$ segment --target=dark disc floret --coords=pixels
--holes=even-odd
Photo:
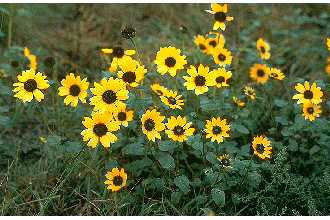
[[[120,176],[115,176],[113,179],[113,184],[116,186],[121,186],[123,182],[123,178]]]
[[[308,106],[307,111],[309,114],[313,114],[314,112],[314,108],[313,107],[309,107]]]
[[[124,82],[131,83],[135,82],[136,78],[136,76],[135,72],[129,71],[127,72],[125,72],[122,77],[122,78]]]
[[[179,136],[184,134],[184,128],[181,126],[178,125],[174,127],[173,132],[175,135]]]
[[[260,48],[261,53],[265,53],[266,51],[264,47],[263,46],[261,47]]]
[[[215,47],[216,47],[217,43],[216,40],[211,40],[209,43],[210,46]]]
[[[110,104],[114,103],[116,101],[117,97],[116,93],[115,92],[111,90],[109,90],[105,91],[102,95],[102,98],[105,103]]]
[[[201,76],[199,75],[195,77],[195,85],[198,86],[204,86],[206,82],[206,80],[204,76]]]
[[[25,82],[24,83],[24,89],[28,92],[33,92],[36,88],[37,90],[37,82],[33,79],[29,79]]]
[[[226,13],[222,12],[216,12],[214,15],[214,19],[217,21],[222,23],[226,21]]]
[[[119,112],[118,115],[118,120],[121,121],[125,121],[127,117],[126,112]]]
[[[214,126],[212,130],[213,134],[215,134],[216,135],[221,133],[221,131],[222,131],[220,126]]]
[[[230,160],[227,158],[223,158],[221,161],[221,165],[225,166],[227,166],[225,167],[230,166]]]
[[[221,53],[218,55],[218,59],[222,62],[224,62],[226,60],[226,56],[223,54]]]
[[[264,145],[262,144],[257,144],[256,151],[261,154],[264,153],[265,149]]]
[[[265,73],[262,69],[258,69],[257,72],[258,77],[262,77],[266,74]]]
[[[79,95],[81,90],[79,86],[75,84],[71,86],[69,90],[70,94],[70,95],[74,96],[78,96]]]
[[[165,60],[165,65],[169,67],[174,67],[176,63],[176,62],[175,58],[171,57],[167,57]]]
[[[313,92],[310,90],[306,90],[304,93],[304,98],[307,99],[312,99],[313,97]]]
[[[101,137],[105,135],[108,131],[108,129],[106,125],[102,123],[101,123],[94,125],[93,132],[99,137]]]
[[[155,127],[155,123],[153,119],[150,118],[148,119],[144,122],[144,126],[147,131],[152,131]]]
[[[168,99],[169,104],[174,105],[176,104],[176,99],[172,97],[168,97],[167,99]]]
[[[216,78],[216,82],[219,84],[225,82],[225,78],[223,76],[219,76]]]
[[[113,56],[118,58],[122,58],[124,56],[125,52],[123,48],[121,47],[114,47],[113,50]]]

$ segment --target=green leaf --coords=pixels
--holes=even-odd
[[[56,146],[60,144],[62,138],[60,136],[56,135],[49,135],[47,138],[47,143],[51,146]]]
[[[190,184],[189,186],[190,182],[189,180],[185,175],[181,175],[181,176],[176,177],[174,180],[175,185],[184,193],[186,194],[187,193],[190,191]]]
[[[173,157],[169,154],[164,152],[160,152],[157,156],[157,159],[162,167],[165,169],[171,169],[175,168],[175,165]]]
[[[260,174],[256,172],[252,172],[248,174],[248,184],[253,188],[257,188],[261,182],[261,178],[262,179]]]
[[[211,191],[211,195],[214,202],[220,207],[224,207],[225,203],[225,195],[224,191],[221,190],[217,188],[213,188]]]
[[[285,101],[281,99],[275,99],[274,102],[275,106],[279,107],[283,107],[287,105],[288,103]]]
[[[242,124],[236,123],[232,123],[232,129],[238,131],[240,133],[245,134],[249,134],[249,130],[244,126]]]
[[[217,159],[217,156],[212,152],[207,152],[206,157],[206,158],[210,163],[214,164],[218,164],[219,163]]]
[[[139,142],[137,143],[132,143],[125,146],[122,151],[123,151],[124,154],[131,155],[144,155],[144,148],[143,143],[139,143]]]
[[[187,143],[191,146],[192,146],[192,148],[200,152],[201,154],[203,151],[203,145],[202,141],[201,136],[202,135],[198,134],[188,139]]]
[[[170,141],[160,141],[159,145],[159,149],[162,151],[171,151],[178,147],[178,144],[176,143],[174,143]]]
[[[288,121],[285,117],[281,116],[276,116],[275,119],[275,121],[282,125],[288,125]]]

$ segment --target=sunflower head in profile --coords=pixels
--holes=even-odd
[[[106,181],[104,182],[107,186],[107,189],[113,191],[111,192],[116,192],[120,190],[122,188],[126,186],[127,176],[127,174],[123,168],[122,167],[119,171],[119,168],[115,167],[116,168],[112,168],[112,170],[107,172],[106,177]]]
[[[183,95],[177,95],[179,94],[175,91],[169,90],[159,97],[164,104],[172,109],[180,109],[181,111],[183,104],[184,106],[184,102],[182,96]]]
[[[271,55],[270,50],[270,46],[263,38],[259,38],[257,41],[256,46],[258,51],[261,58],[261,59],[266,60],[270,59]]]
[[[222,168],[226,169],[231,168],[232,168],[231,163],[231,159],[229,155],[230,154],[223,154],[219,156],[218,155],[217,159],[219,162]]]
[[[213,49],[218,47],[223,48],[225,44],[225,38],[223,34],[219,34],[218,32],[209,32],[208,36],[207,34],[206,43],[207,49],[206,53],[209,55],[212,55]]]
[[[60,82],[62,86],[58,88],[59,92],[58,91],[59,96],[67,96],[64,100],[65,105],[69,105],[71,103],[71,107],[76,107],[78,104],[79,98],[82,103],[86,103],[86,99],[88,95],[87,91],[89,87],[89,82],[87,82],[87,78],[82,79],[81,81],[80,75],[76,76],[72,73],[70,73],[70,74],[66,76],[67,77]]]
[[[242,108],[246,106],[244,105],[246,105],[244,101],[235,96],[233,96],[232,99],[233,101],[237,106]]]
[[[124,81],[120,79],[115,79],[111,76],[108,80],[104,78],[105,79],[102,79],[100,83],[98,83],[94,82],[94,88],[91,88],[91,92],[93,93],[93,97],[90,100],[90,104],[94,106],[96,111],[113,111],[118,105],[122,104],[123,101],[128,99],[128,90],[126,89],[126,85]]]
[[[134,111],[132,110],[127,109],[126,105],[124,103],[122,104],[121,104],[114,109],[113,113],[112,113],[115,120],[120,122],[124,127],[126,127],[128,126],[128,122],[132,121],[134,116]]]
[[[250,69],[250,78],[257,82],[258,83],[263,84],[267,82],[269,78],[270,72],[270,68],[265,64],[254,64]]]
[[[228,5],[226,4],[221,5],[221,4],[216,3],[212,3],[211,6],[211,10],[208,10],[206,11],[212,14],[213,14],[214,18],[215,21],[213,26],[213,30],[217,30],[220,28],[223,32],[226,28],[226,23],[233,20],[234,18],[231,16],[229,16],[227,15],[228,11]]]
[[[307,102],[303,104],[303,114],[302,114],[306,120],[313,121],[317,118],[320,117],[321,112],[321,107],[318,105],[314,104],[310,102]]]
[[[262,136],[257,136],[253,138],[252,145],[253,150],[255,155],[259,157],[259,158],[264,160],[266,159],[270,159],[272,152],[271,142],[269,141],[267,137],[260,135]]]
[[[195,35],[194,42],[199,49],[204,53],[207,53],[208,47],[205,37],[201,35],[197,35],[196,37]]]
[[[213,83],[217,88],[228,87],[230,83],[232,75],[231,71],[228,71],[224,68],[218,68],[218,69],[211,71],[210,74],[212,77]]]
[[[285,77],[284,73],[279,69],[275,68],[270,68],[270,75],[268,75],[272,78],[279,80],[283,80]]]
[[[165,93],[169,91],[168,89],[163,86],[162,87],[159,83],[155,83],[150,86],[151,90],[159,96],[161,96],[165,94]]]
[[[219,65],[224,67],[225,66],[230,65],[232,62],[232,58],[233,58],[231,54],[230,50],[226,49],[222,47],[217,47],[212,50],[212,55],[215,63]]]
[[[24,50],[23,55],[24,53],[24,55],[29,61],[29,68],[32,69],[36,70],[37,68],[37,58],[33,53],[32,55],[29,49],[30,48],[25,47]]]
[[[118,70],[116,69],[126,60],[124,59],[128,57],[129,56],[135,55],[136,51],[131,49],[127,50],[120,46],[116,46],[112,48],[105,48],[101,49],[102,54],[107,55],[109,55],[111,58],[111,63],[109,69],[110,72],[114,72]]]
[[[226,119],[221,119],[220,117],[214,118],[214,117],[210,120],[206,120],[206,124],[205,128],[206,138],[211,139],[212,142],[215,142],[220,143],[224,141],[224,138],[230,137],[230,133],[229,135],[230,129],[230,125],[228,124]]]
[[[244,88],[244,92],[246,96],[250,98],[251,100],[255,100],[256,98],[256,94],[255,90],[251,87],[249,86],[245,86]]]
[[[13,84],[14,87],[13,92],[16,94],[13,96],[25,102],[31,102],[34,97],[38,102],[39,102],[44,99],[44,95],[42,91],[47,89],[50,85],[49,84],[47,79],[46,81],[46,76],[39,72],[36,73],[36,70],[31,68],[30,70],[23,71],[20,75],[16,76],[19,82]]]
[[[98,112],[93,112],[95,113],[92,113],[91,117],[85,117],[82,123],[86,129],[81,132],[81,134],[83,137],[83,141],[88,142],[87,145],[93,148],[96,148],[99,142],[105,147],[103,148],[109,148],[111,144],[117,141],[117,136],[112,132],[118,131],[120,127],[120,122],[113,119],[113,117],[110,113],[106,112],[102,113]]]
[[[183,142],[187,140],[189,136],[191,136],[194,134],[195,128],[192,127],[192,123],[191,122],[187,122],[187,119],[184,117],[179,116],[177,117],[171,116],[168,120],[166,124],[167,129],[165,131],[169,138],[173,140],[174,141]]]
[[[157,72],[158,72],[162,75],[166,74],[164,73],[169,73],[172,77],[176,76],[178,70],[182,70],[187,63],[186,56],[182,55],[181,54],[181,50],[174,47],[168,46],[170,47],[166,47],[160,48],[160,49],[157,53],[156,58],[154,62],[157,66]]]
[[[327,38],[327,42],[326,42],[329,52],[330,50],[330,38]]]
[[[326,73],[330,76],[330,55],[327,59],[327,64],[325,69]]]
[[[165,118],[164,116],[163,116],[158,112],[154,109],[150,110],[148,110],[143,114],[141,118],[142,128],[143,133],[147,136],[148,140],[155,142],[156,139],[161,139],[161,137],[160,132],[164,130],[165,128],[165,126],[163,122]]]
[[[212,78],[210,74],[209,73],[209,67],[205,66],[205,67],[201,64],[200,64],[197,70],[195,66],[191,65],[187,72],[190,76],[183,76],[183,78],[187,81],[183,84],[187,89],[188,90],[194,90],[196,95],[199,95],[204,93],[208,91],[208,87],[213,85]]]
[[[292,99],[297,99],[297,104],[306,103],[310,102],[314,104],[318,104],[322,102],[322,99],[323,93],[320,87],[317,87],[316,83],[314,81],[311,86],[310,83],[307,81],[305,81],[304,84],[298,83],[295,87],[296,91],[300,92],[292,97]]]
[[[130,57],[128,57],[124,59],[120,66],[121,67],[121,71],[118,71],[118,77],[123,80],[126,84],[132,87],[137,87],[139,84],[144,78],[144,76],[147,71],[144,67],[145,66],[138,64],[140,63]]]

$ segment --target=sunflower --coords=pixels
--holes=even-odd
[[[123,59],[123,61],[121,64],[121,71],[120,71],[117,73],[119,78],[123,80],[126,84],[131,86],[132,87],[137,87],[142,80],[144,79],[144,75],[147,71],[148,70],[143,67],[145,66],[138,64],[140,63],[130,57],[126,57],[128,58]]]
[[[218,68],[218,69],[211,71],[210,74],[212,76],[213,84],[218,88],[224,87],[228,87],[231,80],[232,75],[231,71],[226,71],[226,69],[224,68]]]
[[[24,102],[31,102],[34,97],[38,102],[39,102],[44,99],[44,95],[42,91],[42,90],[46,90],[50,85],[49,84],[47,79],[46,81],[46,76],[39,72],[36,73],[36,70],[31,68],[30,70],[23,71],[22,74],[17,76],[17,78],[19,82],[13,84],[14,87],[13,92],[17,93],[13,96],[15,97],[22,100]]]
[[[133,110],[128,110],[125,104],[123,104],[118,106],[117,106],[112,113],[115,120],[120,122],[124,127],[127,127],[129,122],[133,120],[134,112]]]
[[[123,103],[121,102],[128,99],[128,91],[126,88],[125,82],[123,80],[119,79],[115,79],[111,76],[108,80],[104,78],[105,79],[102,79],[100,83],[98,83],[94,82],[94,87],[96,88],[91,88],[91,92],[92,92],[94,96],[90,99],[90,104],[94,106],[95,106],[95,110],[106,111],[112,111],[119,105]]]
[[[294,95],[292,99],[298,99],[297,104],[312,102],[314,104],[318,104],[322,102],[322,100],[323,92],[322,92],[320,87],[317,87],[316,83],[314,82],[310,87],[310,83],[307,81],[305,81],[304,84],[298,83],[295,87],[295,88],[299,93]]]
[[[161,84],[155,83],[150,86],[153,92],[154,92],[158,95],[160,96],[164,94],[169,90],[163,86],[159,85]]]
[[[327,38],[327,45],[329,52],[330,50],[330,38]]]
[[[180,54],[182,50],[169,46],[171,47],[166,47],[160,48],[160,49],[157,53],[155,61],[154,61],[157,66],[157,71],[162,75],[163,75],[168,72],[173,78],[176,75],[178,70],[182,70],[187,63],[186,58],[186,56]]]
[[[207,49],[208,49],[207,43],[205,37],[201,35],[196,35],[198,36],[195,36],[194,42],[199,49],[204,53],[207,53]]]
[[[246,86],[245,85],[244,90],[245,95],[247,95],[250,99],[255,100],[256,96],[256,92],[255,91],[252,87]]]
[[[117,70],[118,66],[120,66],[125,59],[126,58],[135,54],[137,52],[134,50],[126,50],[120,46],[115,46],[117,47],[109,48],[105,48],[101,49],[101,52],[106,55],[110,55],[112,60],[111,59],[111,64],[109,68],[110,73],[111,72],[115,72]]]
[[[233,95],[232,99],[235,104],[240,107],[244,107],[245,106],[245,102],[234,96]]]
[[[169,90],[164,93],[164,94],[160,96],[161,101],[166,105],[170,107],[172,109],[180,109],[181,111],[183,104],[184,106],[184,102],[182,98],[182,95],[177,95],[179,94],[175,91]]]
[[[173,140],[174,141],[183,142],[187,140],[189,136],[191,136],[194,134],[195,128],[192,127],[192,123],[187,121],[185,117],[178,116],[178,117],[171,116],[167,121],[166,125],[167,129],[165,131],[169,138]]]
[[[220,143],[224,141],[224,138],[229,137],[230,137],[229,133],[227,132],[230,132],[230,125],[228,124],[226,119],[221,119],[220,117],[214,118],[214,117],[210,120],[206,120],[206,125],[204,130],[206,133],[206,138],[211,139],[212,142],[216,142]]]
[[[142,125],[142,129],[143,133],[147,136],[148,140],[152,140],[154,143],[156,138],[159,139],[161,139],[160,132],[164,130],[165,129],[165,125],[163,124],[163,120],[166,118],[163,116],[158,112],[154,109],[152,111],[148,110],[142,115],[141,119]]]
[[[37,57],[35,55],[31,54],[30,50],[26,47],[24,49],[24,56],[28,58],[29,62],[29,67],[32,69],[36,70],[37,68]]]
[[[257,41],[256,46],[261,58],[265,60],[266,60],[270,59],[271,55],[270,50],[270,45],[265,41],[263,40],[265,39],[259,38]]]
[[[272,152],[272,147],[270,146],[271,142],[269,141],[267,137],[263,136],[257,136],[253,138],[252,147],[254,151],[254,154],[258,156],[259,158],[264,160],[265,159],[270,159]]]
[[[231,163],[231,159],[229,155],[227,154],[223,154],[221,155],[218,157],[217,158],[217,159],[220,163],[221,167],[225,169],[230,168],[232,168]]]
[[[122,188],[126,186],[127,176],[127,174],[123,168],[120,169],[120,170],[116,167],[114,168],[112,168],[112,170],[107,172],[106,177],[107,180],[104,182],[107,186],[107,189],[113,191],[111,192],[116,192],[120,190]]]
[[[183,77],[186,81],[183,85],[187,87],[187,90],[195,90],[195,94],[198,95],[202,94],[208,91],[208,86],[213,86],[211,76],[209,72],[209,67],[205,66],[205,68],[201,63],[198,68],[198,72],[195,66],[191,65],[187,72],[190,76],[183,76]]]
[[[226,27],[226,24],[224,24],[228,21],[232,21],[234,18],[230,16],[227,16],[228,8],[227,4],[223,4],[223,5],[215,3],[212,3],[211,6],[212,11],[208,10],[206,11],[214,15],[214,18],[215,22],[213,26],[213,30],[218,30],[219,28],[224,31]]]
[[[214,48],[218,47],[223,48],[225,44],[225,39],[223,35],[216,32],[209,32],[208,37],[206,39],[207,51],[205,52],[209,55],[212,55],[212,52]]]
[[[79,98],[82,103],[86,103],[86,99],[88,95],[87,90],[89,86],[89,82],[87,82],[87,78],[84,78],[82,81],[79,75],[77,77],[72,73],[70,73],[70,74],[66,76],[66,78],[61,81],[62,86],[58,88],[59,92],[57,93],[61,96],[67,96],[64,100],[65,105],[69,105],[71,103],[72,108],[73,107],[77,107]]]
[[[313,121],[318,117],[320,117],[321,111],[321,109],[319,105],[314,104],[310,102],[307,102],[303,104],[303,114],[302,114],[305,118],[306,120]]]
[[[82,123],[86,129],[81,132],[81,134],[83,137],[83,141],[87,142],[88,141],[87,145],[95,149],[100,141],[105,148],[109,148],[111,143],[112,143],[116,142],[118,138],[117,137],[113,132],[119,130],[120,126],[120,122],[115,120],[113,120],[113,116],[110,113],[106,112],[102,113],[98,112],[93,112],[95,113],[92,113],[91,117],[84,117],[84,121],[82,121]]]
[[[231,52],[227,49],[221,47],[217,47],[213,49],[211,55],[212,53],[213,58],[215,63],[221,66],[223,66],[230,65],[232,62],[232,57]]]
[[[250,68],[250,77],[258,83],[259,83],[263,84],[267,82],[270,74],[270,68],[265,64],[253,64],[255,65]]]
[[[279,80],[283,80],[285,77],[284,73],[279,69],[275,68],[270,68],[270,74],[269,76],[275,79]]]
[[[325,70],[328,75],[330,76],[330,55],[327,60],[327,63],[326,70]]]

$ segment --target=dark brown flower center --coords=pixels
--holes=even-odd
[[[199,44],[199,48],[202,50],[205,50],[206,48],[207,47],[203,44]]]
[[[179,136],[184,134],[184,128],[181,126],[178,125],[174,127],[173,132],[175,135]]]
[[[230,166],[230,160],[227,158],[223,158],[221,161],[221,165],[226,166]]]
[[[114,47],[113,50],[113,56],[119,58],[123,57],[124,55],[124,49],[121,47]]]
[[[176,99],[172,97],[168,97],[168,100],[169,104],[174,105],[176,104]]]
[[[176,63],[176,60],[172,57],[167,57],[165,60],[165,62],[166,66],[170,67],[174,67]]]
[[[136,34],[136,32],[134,28],[132,27],[125,27],[121,32],[123,38],[128,39],[134,38]]]
[[[229,79],[226,79],[226,83],[229,85],[231,83],[232,79],[231,78],[227,78]]]
[[[223,76],[219,76],[216,78],[216,82],[219,84],[225,82],[225,78]]]
[[[113,184],[116,186],[121,186],[123,182],[123,178],[120,176],[115,176],[113,179]]]
[[[226,14],[223,12],[216,12],[214,15],[214,19],[219,22],[223,22],[222,23],[226,20]]]
[[[264,153],[264,152],[265,148],[264,150],[264,145],[260,144],[257,144],[256,151],[261,154]]]
[[[37,90],[37,82],[33,79],[29,79],[25,82],[24,83],[24,89],[28,92],[33,92],[36,88]]]
[[[155,121],[154,123],[153,119],[149,119],[151,118],[147,119],[144,123],[144,126],[147,131],[152,131],[155,127]]]
[[[118,120],[121,121],[125,121],[127,117],[126,114],[126,112],[119,112],[118,115]]]
[[[271,77],[275,77],[274,78],[278,77],[278,74],[274,72],[272,72],[271,75]]]
[[[110,104],[114,103],[116,101],[117,97],[116,93],[115,92],[111,90],[109,90],[105,91],[102,95],[102,98],[105,103]]]
[[[267,52],[266,51],[264,47],[262,47],[264,46],[260,47],[260,51],[263,53]]]
[[[75,84],[76,85],[72,85],[69,90],[70,94],[70,95],[74,96],[78,96],[79,95],[81,90],[79,86]]]
[[[195,85],[198,86],[204,86],[206,82],[206,80],[204,76],[201,76],[199,75],[195,77]]]
[[[226,56],[225,55],[220,53],[218,56],[218,59],[222,62],[226,60]]]
[[[265,73],[263,70],[259,69],[258,71],[257,69],[257,73],[258,77],[262,77],[266,74]]]
[[[93,132],[99,137],[101,137],[105,135],[108,131],[108,129],[106,125],[102,123],[101,123],[94,125]]]
[[[314,108],[313,107],[309,107],[308,106],[307,111],[309,114],[313,114],[314,112]]]
[[[129,83],[131,83],[135,81],[136,80],[136,76],[135,72],[129,71],[130,72],[125,72],[122,77],[123,81]]]
[[[209,45],[213,47],[216,47],[217,43],[216,40],[213,40],[209,42]]]
[[[312,99],[313,97],[313,92],[309,90],[306,90],[304,93],[304,98],[307,99]]]
[[[213,134],[218,135],[216,134],[220,134],[222,130],[221,131],[221,127],[217,126],[214,126],[212,130]]]

